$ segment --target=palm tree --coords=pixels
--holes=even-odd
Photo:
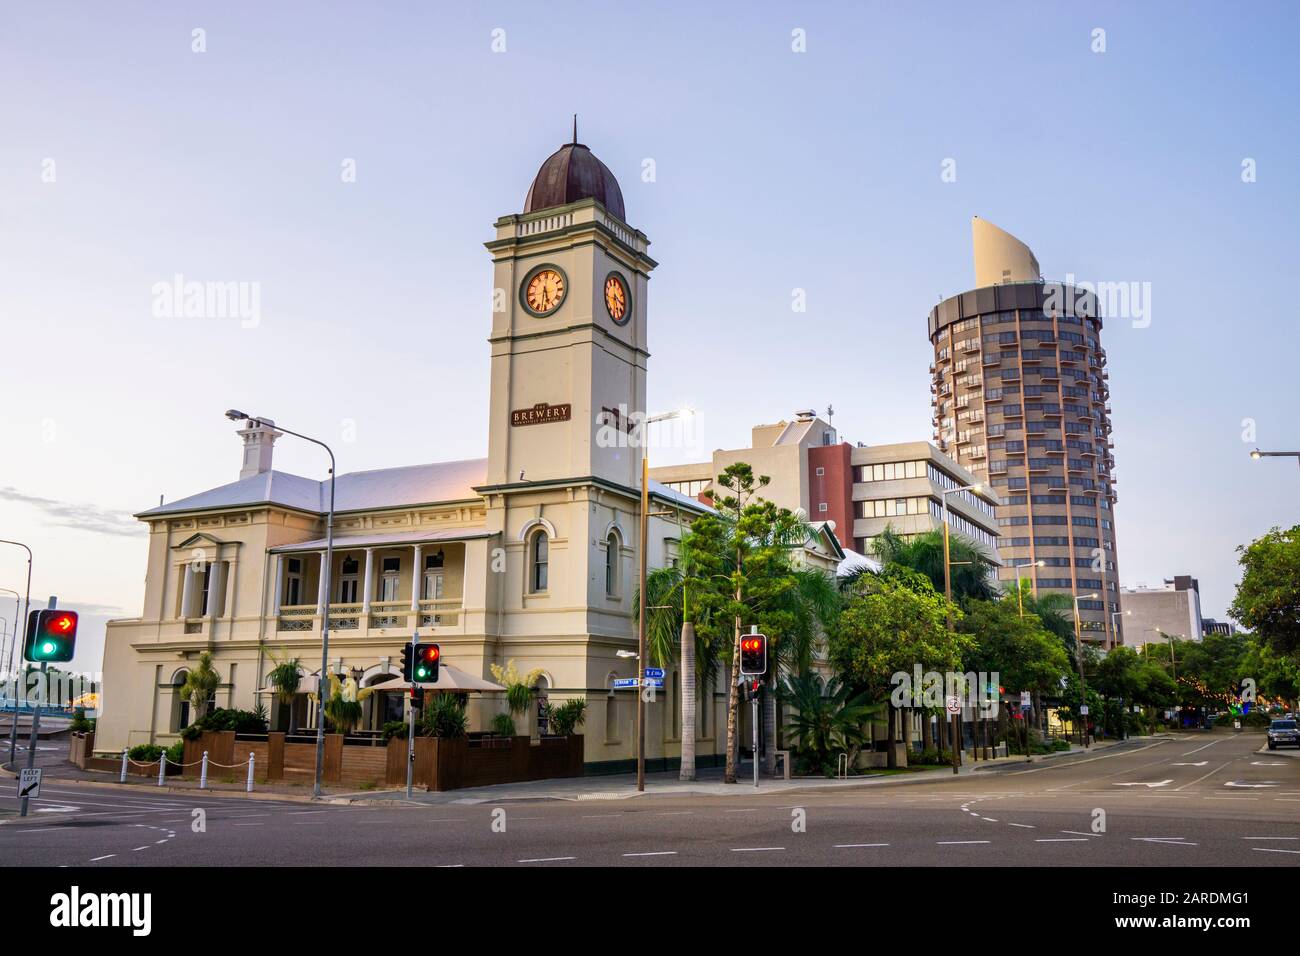
[[[701,677],[706,685],[716,670],[718,657],[716,647],[695,632],[700,609],[689,601],[690,582],[685,569],[690,565],[689,538],[682,541],[681,566],[651,569],[647,573],[647,656],[658,667],[680,658],[681,757],[679,779],[687,781],[696,779],[695,750],[698,711],[697,700]],[[633,595],[634,623],[639,624],[640,592]]]
[[[190,701],[195,723],[206,716],[209,702],[221,682],[220,674],[212,667],[212,652],[205,651],[200,654],[197,665],[187,673],[186,679],[180,690],[180,695]]]
[[[279,660],[268,676],[268,681],[274,689],[279,703],[289,707],[289,734],[296,734],[296,714],[293,706],[301,683],[300,659],[295,657],[283,660]]]
[[[783,676],[778,692],[783,700],[794,706],[795,712],[784,728],[785,734],[798,739],[799,747],[824,774],[830,772],[835,752],[848,752],[851,767],[864,742],[869,739],[865,725],[880,714],[886,703],[871,703],[868,692],[854,693],[837,675],[824,682],[821,676],[814,672]]]
[[[938,592],[943,593],[945,589],[943,532],[940,528],[905,538],[893,531],[891,525],[872,541],[873,553],[883,565],[894,564],[907,567],[926,575]],[[993,565],[989,558],[974,544],[960,535],[949,534],[949,572],[953,600],[960,602],[968,599],[987,600],[995,598],[998,592],[991,576]]]

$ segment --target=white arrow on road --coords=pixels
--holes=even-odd
[[[35,812],[42,813],[65,813],[78,811],[81,807],[65,805],[54,805],[38,808]]]
[[[1173,763],[1172,766],[1189,766],[1198,767],[1205,766],[1209,761],[1201,761],[1199,762],[1181,762]]]
[[[1257,761],[1252,761],[1251,766],[1263,766],[1267,767],[1276,766],[1284,766],[1283,762]]]
[[[1113,785],[1122,786],[1144,786],[1150,788],[1162,787],[1172,782],[1171,778],[1157,782],[1139,782],[1117,783]]]
[[[1279,785],[1275,782],[1245,783],[1232,781],[1225,783],[1225,787],[1244,788],[1263,788],[1274,787]]]

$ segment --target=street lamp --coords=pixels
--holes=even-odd
[[[1087,715],[1083,714],[1082,708],[1086,706],[1086,679],[1084,674],[1079,600],[1084,599],[1098,599],[1101,595],[1094,593],[1087,595],[1073,594],[1076,647],[1076,659],[1080,681],[1080,696],[1081,738],[1086,749],[1090,744],[1087,728]]]
[[[1115,619],[1121,616],[1131,616],[1132,612],[1130,609],[1126,611],[1116,611],[1111,613],[1111,630],[1114,635],[1120,636],[1120,628]],[[1119,643],[1122,644],[1122,635]]]
[[[1300,451],[1282,452],[1268,452],[1262,451],[1257,448],[1250,452],[1250,457],[1254,460],[1258,460],[1264,457],[1292,457],[1297,459],[1297,463],[1300,464]]]
[[[20,542],[0,539],[0,544],[8,544],[23,548],[27,553],[27,566],[26,591],[23,600],[23,611],[20,620],[25,628],[25,623],[29,612],[31,577],[33,556],[30,547]],[[15,762],[18,716],[17,696],[15,692],[15,702],[11,725],[9,763],[12,768]],[[10,659],[12,664],[13,649],[11,648]],[[17,636],[17,626],[15,626],[15,644]],[[17,595],[14,591],[16,606],[17,604]],[[34,741],[31,749],[34,751]]]
[[[225,411],[225,416],[232,421],[244,420],[309,441],[325,449],[329,456],[330,491],[326,533],[326,549],[322,570],[325,599],[322,620],[322,661],[317,696],[317,736],[313,796],[321,797],[324,757],[324,699],[328,683],[329,608],[331,589],[333,525],[335,502],[335,457],[331,448],[322,441],[286,428],[267,419],[251,415],[235,409]]]
[[[1023,589],[1022,584],[1024,577],[1018,574],[1017,577],[1017,586],[1019,610],[1019,616],[1023,619]],[[1013,565],[1013,568],[1018,569],[1025,567],[1036,567],[1040,568],[1045,566],[1046,562],[1042,559],[1035,561],[1028,561]]]
[[[948,495],[968,491],[977,493],[982,490],[982,483],[971,484],[940,491],[943,527],[945,597],[947,605],[947,623],[950,631],[953,625],[951,606],[952,593],[951,586],[950,531],[949,512],[947,500]],[[952,735],[952,769],[954,774],[959,773],[960,751],[960,735],[959,717],[956,713],[950,719]],[[893,746],[892,739],[888,745]]]
[[[649,492],[648,427],[652,423],[692,417],[695,412],[687,406],[674,411],[646,416],[638,432],[642,455],[641,495],[639,531],[639,614],[638,627],[637,682],[635,686],[637,697],[636,721],[637,727],[637,790],[642,793],[645,788],[645,701],[643,690],[647,636],[647,597]]]

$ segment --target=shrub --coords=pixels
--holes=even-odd
[[[509,714],[505,713],[500,713],[493,718],[492,725],[493,731],[501,736],[512,737],[516,735],[516,729],[515,722]]]
[[[238,733],[263,733],[267,731],[268,723],[265,709],[259,705],[255,711],[219,708],[192,723],[185,731],[194,730],[193,735],[183,739],[195,739],[203,731],[234,731]]]
[[[908,759],[909,766],[942,766],[951,764],[952,756],[950,750],[943,750],[932,747],[910,753]]]
[[[161,746],[153,744],[141,744],[131,748],[128,752],[129,759],[141,763],[156,762],[165,751]]]
[[[394,738],[403,739],[407,739],[409,727],[407,722],[399,720],[386,722],[382,727],[383,739],[387,741]]]
[[[573,698],[550,710],[549,716],[551,733],[558,736],[570,736],[585,722],[586,700],[579,698]]]
[[[468,725],[468,718],[463,704],[457,695],[445,693],[433,695],[432,702],[426,705],[421,725],[424,735],[442,738],[457,738],[465,736]]]
[[[171,745],[165,750],[168,763],[178,765],[184,762],[184,740],[178,740]]]
[[[74,733],[84,733],[94,730],[94,723],[86,718],[84,708],[79,707],[74,710],[73,717],[69,726],[70,731]]]

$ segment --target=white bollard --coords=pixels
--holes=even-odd
[[[166,765],[167,760],[165,750],[159,759],[159,772],[157,784],[160,787],[164,785]]]
[[[208,752],[204,751],[202,755],[200,785],[200,789],[207,789],[208,765]]]
[[[125,747],[122,752],[122,756],[120,774],[120,783],[125,783],[127,778],[128,766],[128,751]]]
[[[248,767],[246,788],[246,792],[253,793],[254,779],[254,765],[255,757],[253,752],[249,752]]]

